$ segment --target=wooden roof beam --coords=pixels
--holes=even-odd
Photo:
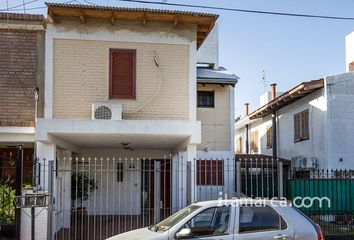
[[[146,27],[147,21],[146,17],[146,13],[144,13],[143,20],[142,19],[142,24],[145,28]]]
[[[178,23],[178,18],[176,15],[174,18],[174,27],[177,27]]]
[[[115,20],[114,16],[114,12],[112,10],[111,15],[111,16],[110,20],[112,25],[114,25]]]
[[[198,25],[197,31],[198,30],[200,32],[209,32],[210,30],[209,26],[202,25]]]
[[[50,10],[49,9],[47,19],[50,23],[54,23],[55,21],[55,17],[52,11]]]
[[[86,23],[86,18],[84,12],[81,12],[79,17],[80,17],[81,24],[82,22],[83,24]]]

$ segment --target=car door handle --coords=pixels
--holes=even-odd
[[[274,235],[274,239],[285,239],[289,236],[284,234],[280,234],[275,236]]]

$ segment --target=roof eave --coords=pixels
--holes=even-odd
[[[193,24],[197,25],[197,33],[196,37],[197,49],[201,46],[213,28],[218,17],[218,15],[214,14],[193,12],[170,10],[165,10],[141,8],[132,8],[114,7],[96,6],[73,4],[67,4],[45,3],[48,8],[48,18],[49,22],[54,22],[56,17],[78,17],[82,23],[86,23],[86,18],[95,18],[108,19],[113,25],[116,20],[120,20],[141,21],[145,27],[146,22],[167,22],[172,23],[176,27],[178,23],[189,24]]]
[[[304,82],[298,85],[286,92],[256,110],[248,115],[250,119],[262,118],[298,100],[306,96],[323,87],[324,85],[324,79],[319,79],[317,80],[313,80],[308,82]]]
[[[197,78],[197,83],[200,84],[209,84],[226,85],[230,85],[234,87],[237,84],[238,80],[234,79],[218,79],[202,78]]]

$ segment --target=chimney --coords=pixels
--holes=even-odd
[[[244,106],[244,112],[245,116],[248,116],[249,112],[249,103],[245,103]]]
[[[278,84],[275,83],[273,83],[270,85],[272,89],[271,90],[271,100],[274,100],[276,97],[276,85]]]

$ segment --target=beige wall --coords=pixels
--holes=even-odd
[[[215,108],[197,108],[197,120],[201,121],[202,127],[202,143],[198,147],[198,151],[208,147],[210,151],[227,151],[231,149],[230,142],[231,144],[231,135],[230,112],[230,87],[228,86],[223,87],[219,85],[204,85],[198,84],[197,89],[203,91],[215,91]]]
[[[180,44],[164,44],[119,42],[79,40],[55,39],[53,47],[53,56],[54,60],[53,71],[53,118],[72,119],[90,119],[92,103],[109,101],[111,103],[123,103],[123,118],[128,119],[189,119],[189,46]],[[117,48],[136,49],[137,53],[136,64],[136,100],[108,100],[109,66],[109,48]],[[159,87],[160,79],[162,79],[161,89],[156,97],[138,113],[134,112],[152,98]],[[162,78],[159,70],[155,65],[153,61],[153,53],[155,49],[162,72]]]

